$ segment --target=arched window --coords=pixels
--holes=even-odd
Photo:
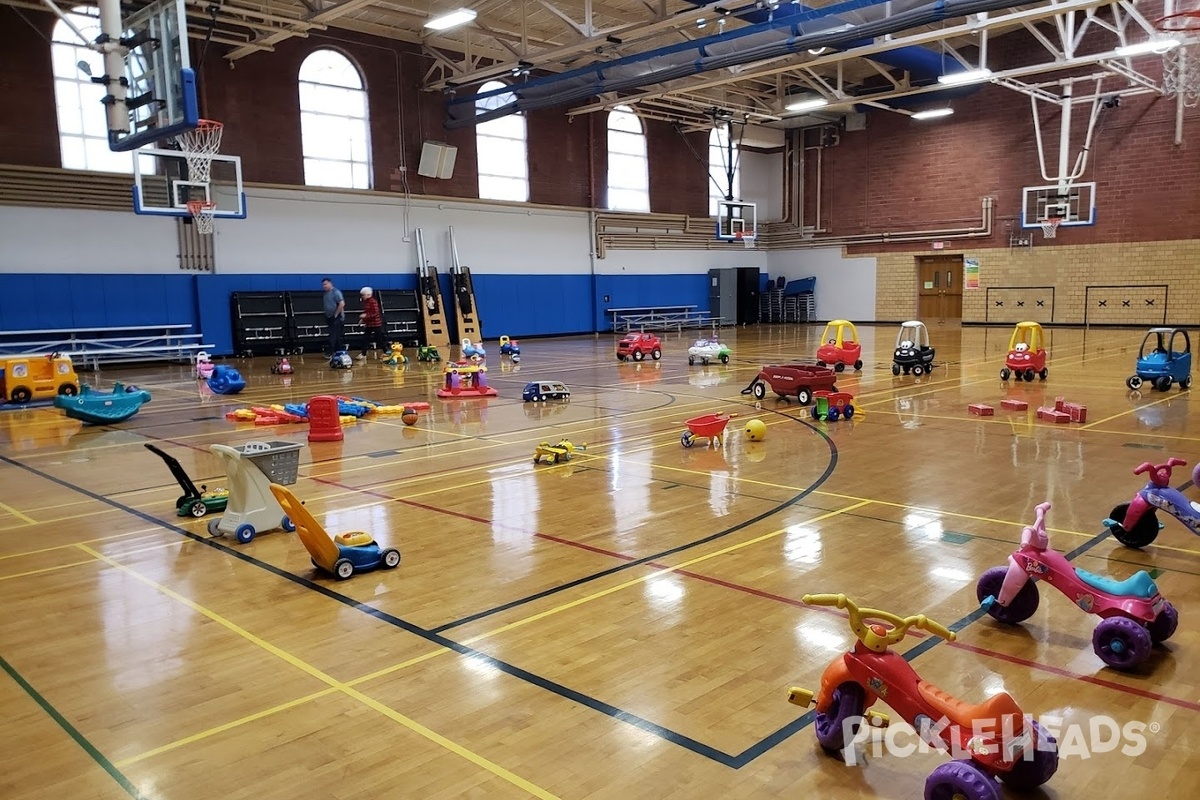
[[[617,106],[609,113],[607,126],[608,164],[608,209],[649,212],[650,208],[647,149],[645,136],[641,121],[629,106]]]
[[[740,157],[737,141],[733,142],[732,152],[729,148],[729,131],[724,127],[717,127],[711,131],[709,139],[709,175],[710,216],[718,216],[718,202],[726,199],[726,193],[730,190],[729,181],[729,167],[731,163],[733,168],[732,195],[734,200],[740,198]]]
[[[302,63],[299,73],[299,91],[305,183],[309,185],[367,189],[371,188],[371,172],[366,93],[361,75],[349,59],[337,51],[322,48],[313,52]]]
[[[105,92],[103,85],[92,83],[89,76],[80,67],[81,62],[89,67],[92,75],[105,75],[102,56],[98,52],[88,49],[65,21],[61,20],[53,28],[51,51],[62,166],[67,169],[119,172],[133,172],[132,157],[129,152],[113,152],[109,147],[106,107],[102,103]],[[97,8],[79,7],[66,14],[71,23],[86,35],[93,38],[100,33]]]
[[[522,114],[511,114],[507,116],[481,123],[476,126],[479,198],[525,202],[529,199],[526,121]],[[477,113],[484,113],[507,105],[516,100],[510,91],[476,100]],[[501,81],[489,81],[481,86],[479,93],[483,94],[506,87]]]

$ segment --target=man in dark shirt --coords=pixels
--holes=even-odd
[[[345,304],[342,292],[334,286],[331,280],[327,278],[322,281],[323,292],[323,309],[328,324],[329,342],[331,354],[343,349],[343,335],[345,319]]]

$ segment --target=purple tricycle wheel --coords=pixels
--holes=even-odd
[[[1030,579],[1018,592],[1008,606],[1001,606],[997,600],[988,607],[987,611],[990,616],[1000,622],[1007,624],[1018,624],[1030,618],[1038,608],[1040,600],[1039,593],[1035,583]],[[981,603],[988,597],[998,597],[1008,571],[1008,567],[995,567],[988,570],[982,575],[977,584],[977,598]]]
[[[865,693],[862,687],[856,683],[848,682],[841,684],[834,690],[828,712],[818,712],[815,725],[816,736],[819,743],[826,750],[834,753],[839,752],[845,747],[847,727],[852,738],[856,734],[865,708]],[[847,721],[854,717],[860,717],[859,722],[848,726]]]
[[[998,782],[970,761],[953,761],[938,766],[926,780],[924,796],[925,800],[1000,800],[1001,796]]]
[[[1176,630],[1179,619],[1177,609],[1168,601],[1164,601],[1165,605],[1153,621],[1147,627],[1152,643],[1161,643],[1170,638]]]
[[[1029,791],[1047,782],[1055,773],[1059,764],[1059,755],[1056,740],[1034,721],[1030,720],[1033,731],[1033,749],[1025,752],[1021,760],[1018,760],[1010,771],[1000,775],[1000,779],[1007,785],[1019,791]]]
[[[1093,638],[1093,648],[1097,655],[1110,667],[1121,670],[1133,669],[1143,662],[1149,655],[1152,645],[1151,636],[1147,629],[1137,622],[1124,617],[1111,617],[1100,622],[1094,631]]]

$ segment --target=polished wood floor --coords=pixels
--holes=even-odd
[[[1193,797],[1200,769],[1196,746],[1200,704],[1200,541],[1172,519],[1145,551],[1128,550],[1103,534],[1102,518],[1143,484],[1131,469],[1143,460],[1200,459],[1200,428],[1187,391],[1126,393],[1141,331],[1052,330],[1049,381],[1003,385],[998,378],[1009,329],[932,328],[940,368],[921,379],[890,374],[895,327],[863,328],[866,366],[838,381],[865,413],[851,421],[816,423],[794,405],[740,395],[761,364],[812,356],[820,327],[767,326],[730,332],[731,364],[687,367],[688,336],[667,335],[662,362],[617,363],[611,336],[526,341],[519,367],[490,356],[496,400],[438,401],[439,365],[390,369],[374,361],[343,373],[305,356],[291,378],[269,374],[270,359],[235,362],[250,384],[238,398],[212,396],[179,365],[100,372],[150,389],[154,399],[135,418],[114,427],[84,428],[50,408],[0,412],[0,678],[0,797],[14,798],[566,798],[915,797],[944,755],[877,756],[854,768],[821,753],[806,713],[785,701],[792,683],[816,688],[823,668],[854,641],[843,616],[800,603],[806,592],[845,592],[862,603],[961,625],[957,643],[905,642],[921,677],[973,703],[1006,688],[1030,714],[1086,730],[1095,715],[1147,725],[1145,753],[1067,754],[1042,797]],[[149,441],[176,455],[198,482],[221,485],[220,465],[207,446],[259,439],[303,442],[297,493],[330,530],[364,529],[404,552],[400,568],[337,581],[315,572],[296,535],[269,531],[246,545],[205,533],[205,521],[174,516],[176,486],[162,463],[141,446]],[[1114,673],[1091,652],[1094,618],[1043,586],[1041,608],[1023,627],[1005,629],[976,614],[975,581],[986,568],[1004,564],[1037,503],[1050,499],[1052,542],[1082,568],[1119,577],[1148,568],[1181,615],[1178,634],[1137,673]],[[410,428],[393,416],[348,426],[342,443],[308,444],[304,426],[259,427],[225,421],[233,407],[299,401],[326,391],[390,402],[430,400],[434,408]],[[715,411],[738,412],[724,449],[680,447],[684,419]],[[1055,425],[1036,420],[1033,410],[1058,395],[1088,405],[1087,424]],[[534,378],[563,380],[574,391],[570,403],[522,404],[520,388]],[[534,466],[534,445],[565,437],[588,448],[568,464]],[[765,442],[747,442],[741,424],[752,417],[767,423]],[[1001,411],[1004,396],[1029,400],[1030,412]],[[997,407],[990,419],[967,414],[974,401]]]

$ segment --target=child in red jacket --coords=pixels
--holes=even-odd
[[[390,350],[384,334],[382,311],[378,299],[373,296],[373,291],[371,287],[363,287],[360,292],[363,305],[363,311],[359,318],[365,329],[362,350],[358,357],[361,360],[366,359],[371,343],[376,343],[381,353],[386,353]]]

